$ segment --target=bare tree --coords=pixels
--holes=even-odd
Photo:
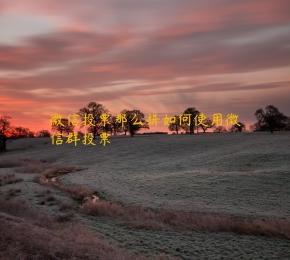
[[[207,130],[208,129],[212,128],[213,127],[212,122],[213,121],[209,118],[208,118],[203,122],[204,123],[199,126],[203,131],[204,134]]]
[[[174,122],[169,123],[168,129],[171,131],[175,131],[176,134],[178,134],[180,129],[181,129],[180,121],[180,117],[176,115],[173,117],[175,118]]]
[[[6,116],[1,116],[0,119],[0,152],[2,152],[6,151],[6,142],[8,138],[9,131],[11,130],[10,121],[9,122],[10,117]]]

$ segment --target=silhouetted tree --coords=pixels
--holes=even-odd
[[[260,109],[258,109],[255,113],[255,115],[258,121],[255,125],[257,131],[269,131],[272,133],[275,131],[283,130],[286,127],[288,118],[282,113],[276,107],[272,105],[268,105],[265,109],[266,110]]]
[[[21,127],[15,127],[11,129],[11,138],[25,138],[34,137],[34,133],[27,128]]]
[[[194,108],[195,107],[190,107],[185,110],[183,114],[189,114],[190,116],[190,126],[188,126],[186,122],[184,123],[182,123],[181,121],[182,127],[188,134],[189,131],[189,134],[194,134],[194,129],[196,128],[195,125],[195,117],[199,115],[199,111]]]
[[[8,138],[9,131],[11,130],[10,121],[9,122],[10,117],[6,116],[1,116],[0,119],[0,152],[2,152],[6,151],[6,142]]]
[[[70,123],[68,119],[67,118],[63,118],[60,120],[61,124],[55,125],[52,126],[52,130],[53,132],[57,132],[61,134],[68,134],[74,131],[74,126],[71,124]]]
[[[240,132],[244,131],[246,127],[245,124],[241,123],[243,122],[238,122],[238,124],[233,125],[230,130],[232,132]]]
[[[286,131],[290,131],[290,117],[288,117],[285,129]]]
[[[102,123],[100,126],[100,132],[108,132],[106,133],[110,132],[111,136],[113,132],[113,127],[112,116],[108,114],[108,116],[109,116],[107,120],[108,120],[106,124]]]
[[[149,129],[149,126],[146,120],[145,119],[145,115],[139,110],[133,110],[127,111],[129,110],[125,110],[120,113],[127,115],[126,116],[127,121],[124,126],[124,131],[128,131],[129,132],[131,137],[133,137],[136,133],[138,131],[143,128],[145,128]]]
[[[171,131],[175,131],[176,134],[178,134],[180,129],[181,129],[180,121],[180,117],[176,115],[175,116],[174,115],[175,121],[170,123],[168,127],[169,130]]]
[[[93,114],[92,122],[93,126],[88,127],[88,132],[92,133],[94,137],[94,138],[98,135],[99,135],[102,130],[102,121],[100,117],[101,115],[105,113],[108,114],[108,110],[101,104],[95,103],[97,102],[91,102],[85,107],[80,109],[79,111],[79,115],[84,119],[85,115],[91,114],[92,116]]]
[[[202,124],[199,126],[203,131],[204,134],[207,130],[208,129],[212,128],[213,127],[212,124],[212,120],[209,118],[207,118],[204,122],[204,124]]]
[[[78,136],[79,138],[83,138],[84,137],[84,133],[81,131],[77,131]]]
[[[123,124],[122,129],[124,131],[124,135],[126,136],[128,131],[129,131],[129,125],[127,122]],[[122,110],[120,114],[124,115],[125,113],[127,119],[127,114],[128,110],[124,109],[125,110]]]
[[[123,131],[122,127],[122,123],[121,122],[117,122],[116,117],[117,116],[111,116],[110,118],[111,130],[114,135],[118,135],[116,134]]]
[[[226,133],[227,131],[228,130],[224,127],[222,126],[219,126],[215,127],[215,128],[213,132],[216,133]]]
[[[49,131],[47,130],[39,130],[41,131],[37,132],[36,136],[41,138],[50,137],[51,135]]]

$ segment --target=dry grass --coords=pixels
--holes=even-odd
[[[56,216],[56,221],[60,223],[65,222],[69,222],[73,220],[74,218],[74,214],[72,213],[63,213],[65,214],[60,214]]]
[[[23,159],[16,160],[6,159],[7,158],[0,160],[0,168],[16,168],[15,170],[16,172],[25,173],[37,173],[40,171],[44,170],[45,168],[48,164],[44,161],[39,160]]]
[[[0,201],[0,250],[0,258],[3,259],[121,259],[145,259],[135,255],[131,255],[119,248],[108,244],[91,232],[82,226],[73,222],[69,223],[67,221],[68,216],[64,216],[56,218],[52,218],[42,215],[38,212],[36,212],[21,201],[16,201],[12,202]]]
[[[21,189],[9,189],[6,194],[5,198],[8,200],[9,200],[21,194]]]
[[[6,159],[2,159],[0,162],[0,168],[12,168],[17,167],[21,165],[21,162],[19,161],[12,160]]]
[[[92,192],[91,190],[80,185],[64,185],[60,183],[55,184],[55,187],[56,185],[58,189],[68,194],[74,199],[78,201],[82,201],[85,197],[89,196]]]
[[[93,204],[90,200],[82,204],[82,211],[87,214],[98,216],[105,216],[122,220],[128,225],[135,228],[154,229],[194,230],[198,231],[221,232],[231,232],[244,235],[259,235],[283,238],[290,239],[290,220],[274,218],[253,218],[239,217],[228,215],[202,213],[195,213],[163,209],[155,210],[149,208],[145,208],[141,206],[127,206],[102,199]],[[69,185],[64,184],[59,181],[53,183],[48,181],[51,178],[66,174],[69,172],[80,170],[76,167],[66,167],[62,168],[56,167],[52,167],[43,171],[42,175],[36,180],[42,184],[50,185],[66,193],[75,200],[82,201],[93,194],[92,191],[82,186],[73,184]]]
[[[56,188],[61,191],[67,193],[70,197],[74,199],[74,200],[81,201],[92,193],[92,191],[80,185],[73,184],[69,185],[65,185],[58,181],[59,182],[52,183],[54,182],[49,182],[47,178],[44,176],[40,176],[35,178],[35,181],[40,184],[45,185],[47,185]]]
[[[285,219],[265,218],[253,218],[239,217],[223,214],[195,213],[161,209],[159,210],[155,210],[138,206],[124,206],[120,204],[104,201],[98,201],[96,204],[89,201],[83,205],[82,210],[87,214],[98,216],[106,216],[116,218],[124,221],[130,226],[135,228],[150,229],[158,229],[191,230],[198,231],[221,232],[231,232],[243,235],[259,235],[290,239],[290,221]]]
[[[1,186],[17,183],[23,181],[23,179],[19,178],[18,178],[13,174],[7,174],[3,175],[0,175],[0,186]]]
[[[34,223],[38,223],[39,225],[50,226],[52,223],[52,219],[46,217],[40,214],[35,210],[28,206],[26,202],[22,200],[12,200],[8,201],[1,199],[0,200],[0,211],[1,213],[5,213],[13,216],[26,219],[33,220]]]
[[[61,166],[52,166],[51,168],[47,169],[46,169],[41,173],[47,178],[51,178],[56,177],[73,172],[80,171],[82,168],[71,166],[65,166],[67,167]]]
[[[15,171],[19,173],[37,173],[42,175],[46,177],[47,178],[57,177],[72,172],[81,170],[81,168],[73,166],[65,166],[54,164],[49,163],[45,161],[29,160],[22,160],[18,165],[19,167]]]
[[[64,192],[69,194],[73,199],[80,201],[87,196],[91,194],[91,191],[79,185],[64,185],[59,181],[52,182],[51,180],[53,179],[69,173],[82,170],[80,167],[69,166],[51,165],[46,163],[40,162],[34,162],[18,169],[18,172],[22,172],[39,173],[39,175],[34,178],[34,181],[42,185],[46,185],[54,187]]]
[[[22,163],[21,167],[18,167],[18,168],[14,170],[19,173],[40,173],[45,170],[45,169],[47,166],[47,164],[39,161],[26,161]]]
[[[50,181],[54,178],[56,178],[69,173],[78,171],[82,170],[82,168],[71,166],[66,166],[66,167],[58,165],[49,165],[42,163],[37,165],[30,165],[25,168],[20,169],[21,171],[36,172],[40,174],[34,178],[34,181],[42,185],[47,185],[56,188],[61,191],[66,193],[71,197],[76,200],[81,201],[92,193],[90,190],[82,186],[73,184],[69,185],[64,185],[58,180],[54,182]]]

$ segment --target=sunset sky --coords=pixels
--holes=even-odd
[[[13,124],[28,127],[33,130],[48,129],[50,115],[56,112],[63,114],[74,113],[91,101],[102,103],[113,113],[117,113],[124,109],[138,108],[147,113],[162,113],[177,114],[192,106],[210,115],[215,112],[238,113],[241,121],[251,123],[255,121],[254,114],[255,110],[269,104],[273,104],[286,114],[290,116],[290,0],[284,0],[219,0],[105,0],[101,1],[95,0],[0,0],[0,114],[11,115]]]

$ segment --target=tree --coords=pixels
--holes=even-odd
[[[11,138],[25,138],[34,137],[34,133],[27,128],[21,127],[15,127],[11,129]]]
[[[212,120],[208,118],[204,121],[204,124],[201,124],[200,127],[203,131],[204,134],[207,130],[208,129],[212,128]]]
[[[90,102],[86,107],[82,108],[79,111],[79,115],[84,119],[88,114],[92,115],[92,126],[88,127],[88,131],[93,134],[93,136],[95,139],[97,135],[99,135],[102,129],[102,121],[100,117],[101,115],[105,113],[108,114],[108,110],[101,104],[99,104],[95,102]]]
[[[117,135],[118,132],[122,132],[123,128],[122,130],[122,124],[121,122],[117,122],[116,118],[117,120],[116,116],[111,116],[113,117],[110,117],[111,130],[115,136],[116,135]]]
[[[124,126],[124,130],[125,132],[127,131],[129,132],[131,137],[133,137],[136,133],[138,131],[143,128],[145,128],[149,129],[149,126],[145,119],[145,115],[139,110],[134,110],[128,111],[130,110],[125,110],[120,113],[127,115],[126,116],[127,121]]]
[[[6,116],[1,116],[0,119],[0,152],[2,152],[6,151],[6,142],[8,138],[9,132],[11,130],[10,121],[9,122],[10,117]]]
[[[70,123],[68,119],[66,118],[61,118],[60,123],[61,124],[55,125],[52,126],[52,131],[55,132],[59,132],[61,135],[65,133],[65,134],[69,135],[68,134],[74,131],[74,126],[71,124]]]
[[[175,120],[175,121],[169,124],[168,129],[171,131],[175,131],[176,133],[177,134],[178,134],[180,129],[181,129],[180,121],[180,117],[176,115],[174,116]]]
[[[215,128],[213,132],[216,133],[226,133],[227,131],[228,130],[224,127],[222,126],[219,126],[215,127]]]
[[[266,110],[260,109],[258,109],[255,113],[255,115],[258,121],[255,125],[257,131],[269,131],[272,133],[275,131],[283,130],[286,127],[288,118],[282,113],[276,107],[272,105],[268,105],[265,109]]]
[[[37,132],[36,136],[41,138],[50,137],[51,135],[49,131],[47,130],[39,130],[41,131]]]
[[[245,124],[241,122],[238,122],[238,124],[233,125],[230,130],[232,132],[241,132],[245,130],[246,128]]]
[[[195,107],[190,107],[185,110],[183,114],[189,114],[190,116],[190,126],[185,122],[186,123],[182,123],[182,128],[188,133],[189,131],[189,134],[194,134],[194,129],[196,128],[195,125],[195,117],[199,115],[199,111],[194,108]]]
[[[288,117],[287,122],[285,128],[286,131],[289,131],[290,129],[290,117]]]

